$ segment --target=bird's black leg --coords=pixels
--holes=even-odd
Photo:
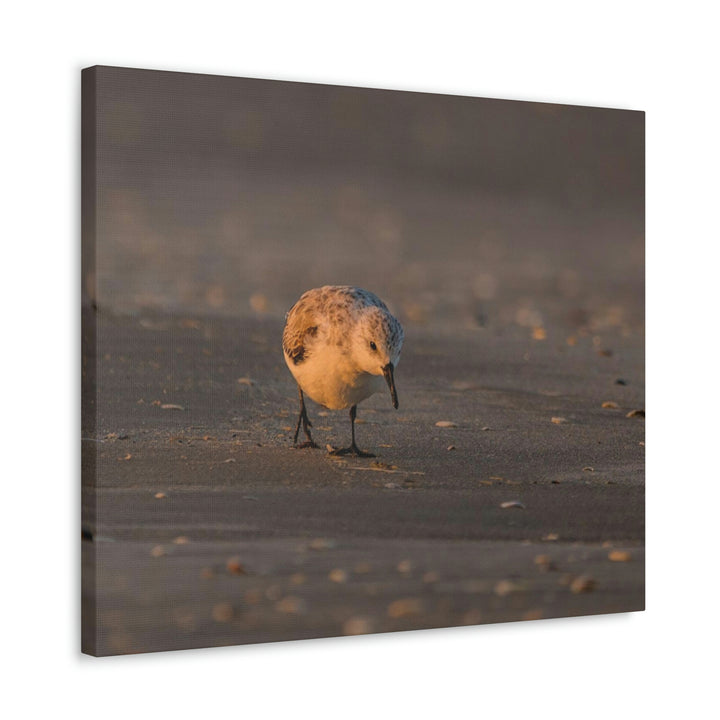
[[[304,401],[304,395],[302,390],[298,385],[301,408],[297,423],[293,441],[295,448],[317,448],[319,447],[312,439],[309,428],[313,426],[308,417]],[[301,424],[308,440],[301,444],[297,443],[299,433]]]
[[[351,446],[347,448],[338,449],[330,452],[331,455],[338,456],[351,454],[360,457],[375,457],[375,455],[361,450],[357,447],[355,440],[355,430],[354,426],[357,413],[357,406],[353,405],[350,409],[351,429]]]

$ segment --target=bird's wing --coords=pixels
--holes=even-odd
[[[307,358],[309,341],[317,335],[318,325],[311,303],[304,301],[302,297],[291,309],[288,313],[282,340],[283,350],[296,366]]]

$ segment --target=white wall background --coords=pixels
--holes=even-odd
[[[718,463],[717,456],[717,340],[718,50],[712,3],[690,0],[669,13],[667,4],[608,0],[603,4],[570,2],[440,3],[369,1],[355,5],[325,2],[79,2],[12,4],[3,9],[2,96],[3,271],[2,276],[2,478],[3,690],[0,701],[7,717],[44,718],[72,713],[84,718],[207,717],[466,717],[605,718],[674,716],[699,717],[718,704],[711,685],[716,678]],[[102,659],[79,656],[79,70],[93,63],[647,110],[648,550],[647,612],[627,615]]]

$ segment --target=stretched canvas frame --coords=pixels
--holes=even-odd
[[[640,112],[94,66],[83,71],[82,110],[82,501],[83,651],[105,655],[644,610],[644,114]],[[378,294],[405,326],[405,341],[396,376],[400,407],[394,410],[387,395],[377,394],[359,406],[357,433],[376,458],[331,457],[324,448],[347,441],[347,414],[308,404],[319,449],[292,449],[298,391],[282,357],[281,339],[285,313],[304,290],[325,285],[354,285]]]

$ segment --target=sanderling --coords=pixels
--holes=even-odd
[[[348,286],[326,286],[305,292],[287,314],[282,344],[285,360],[299,387],[300,411],[293,441],[296,447],[318,447],[313,441],[304,400],[304,393],[316,402],[330,409],[350,408],[352,444],[347,448],[331,451],[333,455],[353,454],[363,457],[374,457],[356,447],[354,427],[358,403],[382,389],[384,379],[390,390],[393,406],[399,407],[394,380],[394,370],[399,360],[404,334],[399,322],[376,295],[360,288]],[[308,441],[298,446],[297,440],[301,424]]]

